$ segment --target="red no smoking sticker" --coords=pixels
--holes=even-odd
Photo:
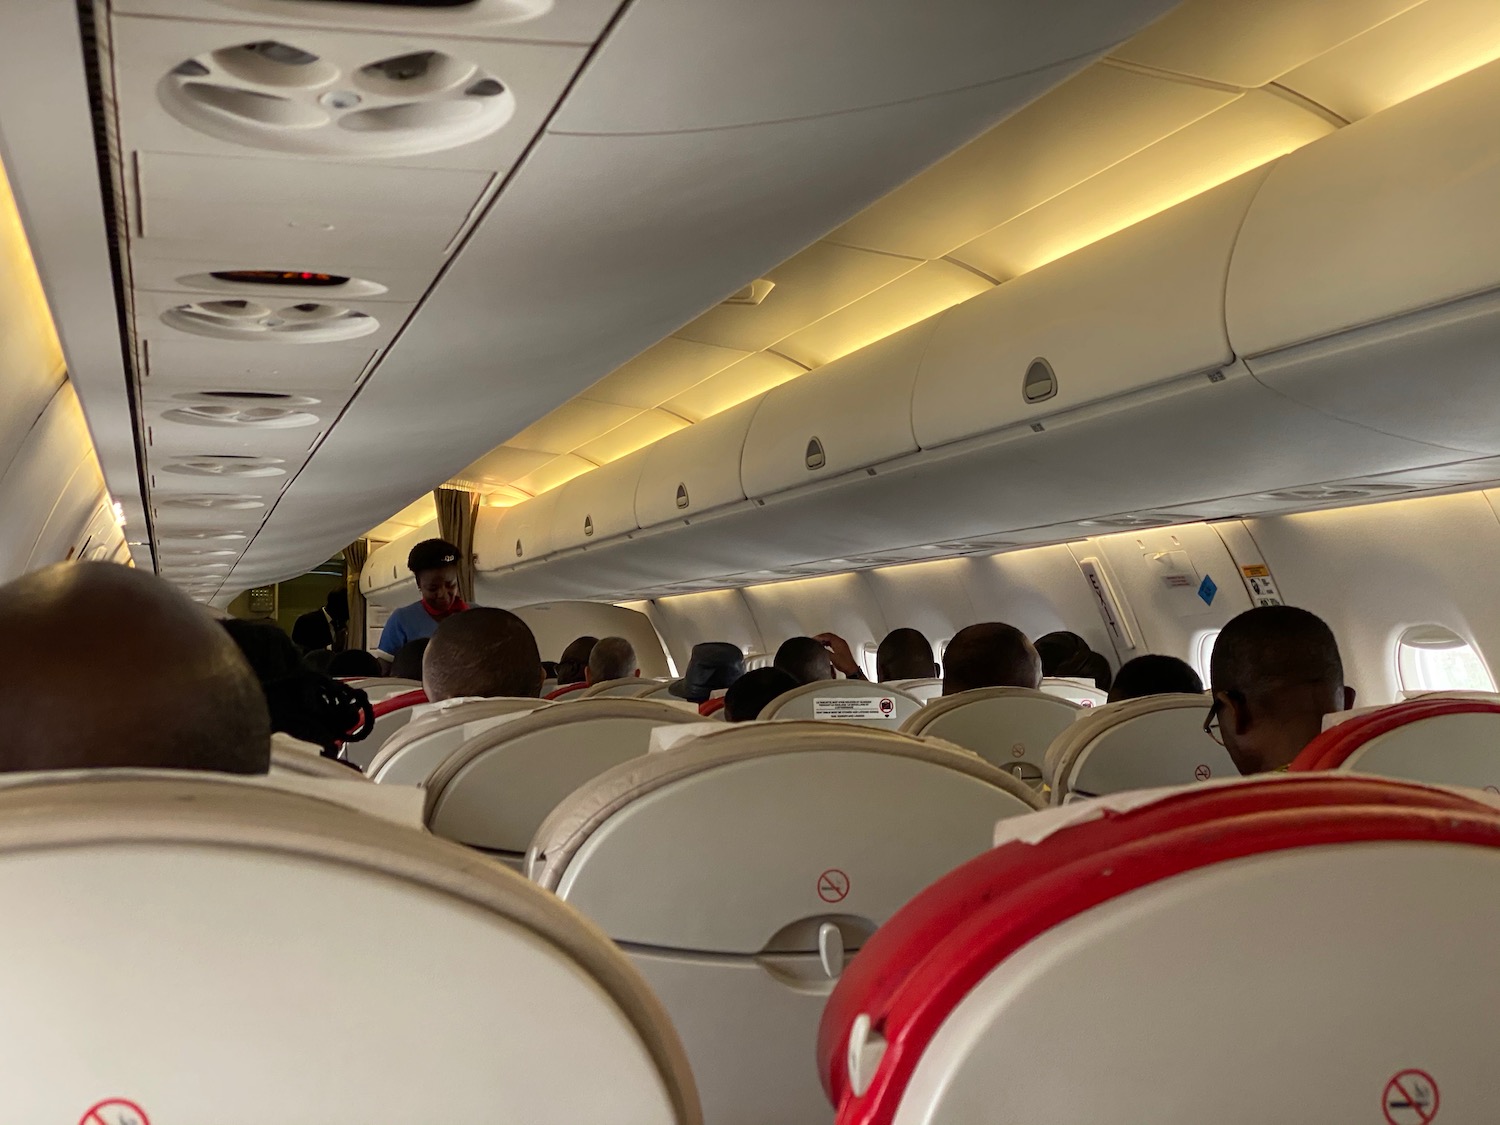
[[[851,884],[848,875],[840,869],[828,869],[820,874],[817,881],[817,893],[824,902],[831,903],[837,903],[846,898],[850,890]]]
[[[1406,1069],[1390,1078],[1383,1092],[1383,1109],[1385,1118],[1389,1125],[1427,1125],[1434,1120],[1440,1104],[1439,1091],[1436,1082],[1427,1072],[1417,1069]]]
[[[150,1125],[149,1118],[138,1104],[124,1099],[112,1098],[97,1103],[88,1109],[80,1120],[79,1125]]]

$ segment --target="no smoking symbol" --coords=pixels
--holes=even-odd
[[[835,903],[839,902],[846,898],[850,890],[850,880],[846,873],[838,869],[828,869],[820,874],[817,881],[817,893],[824,902]]]
[[[1407,1069],[1393,1076],[1386,1085],[1383,1095],[1383,1109],[1385,1118],[1389,1125],[1427,1125],[1434,1120],[1440,1104],[1438,1087],[1434,1079],[1423,1070]]]
[[[1195,779],[1199,781],[1204,781],[1209,779],[1212,774],[1211,768],[1206,764],[1200,764],[1195,768],[1194,775]]]
[[[97,1103],[88,1109],[80,1120],[79,1125],[150,1125],[149,1119],[143,1110],[135,1103],[124,1099],[112,1098]]]

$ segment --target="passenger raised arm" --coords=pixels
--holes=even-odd
[[[423,660],[423,685],[429,700],[434,703],[453,698],[484,697],[539,697],[544,674],[536,641],[531,629],[518,616],[499,608],[477,608],[444,621],[432,636]]]
[[[1042,664],[1036,649],[1020,630],[1005,623],[992,622],[972,625],[959,631],[948,644],[944,656],[943,696],[983,687],[1021,687],[1037,690],[1042,680]]]
[[[265,703],[251,670],[218,623],[169,585],[141,571],[105,563],[52,565],[0,588],[0,650],[14,655],[0,679],[0,771],[119,767],[173,768],[260,775],[268,770],[270,726]]]
[[[1218,737],[1243,775],[1284,771],[1299,752],[1321,732],[1324,715],[1353,707],[1355,691],[1345,685],[1341,658],[1333,633],[1321,619],[1306,610],[1288,606],[1252,608],[1231,620],[1218,635],[1211,661],[1212,706],[1205,728]]]
[[[594,646],[588,659],[587,670],[587,682],[591,685],[607,681],[632,678],[640,676],[640,667],[633,645],[624,637],[611,636],[600,639]]]

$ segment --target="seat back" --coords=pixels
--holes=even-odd
[[[1042,783],[1044,755],[1049,744],[1082,714],[1078,706],[1056,695],[1014,687],[980,688],[933,700],[902,727],[910,734],[941,738],[975,752],[994,765],[1038,788]]]
[[[885,686],[901,690],[915,697],[925,704],[942,696],[942,679],[934,677],[893,680],[884,682]]]
[[[425,692],[418,687],[388,697],[373,704],[375,722],[369,735],[360,741],[347,743],[343,749],[343,758],[365,771],[384,744],[389,739],[412,719],[413,713],[412,708],[427,701]]]
[[[272,735],[269,773],[360,782],[366,781],[361,772],[337,761],[322,757],[317,746],[294,739],[282,733]]]
[[[572,794],[546,819],[527,856],[529,874],[589,916],[628,950],[682,1030],[709,1119],[719,1125],[793,1125],[827,1119],[812,1060],[820,1008],[849,955],[907,899],[942,873],[989,846],[996,820],[1031,812],[1039,801],[1033,791],[973,755],[945,744],[852,724],[803,721],[735,724],[615,768]]]
[[[475,736],[446,757],[428,780],[427,825],[434,834],[487,851],[517,867],[541,822],[568,794],[613,766],[646,753],[652,731],[658,727],[701,722],[695,710],[652,701],[624,699],[586,700],[513,719]]]
[[[1461,794],[1378,779],[1327,776],[1254,780],[1174,791],[1143,804],[1103,799],[1094,818],[1058,808],[1001,826],[1002,844],[923,891],[868,943],[828,1003],[819,1039],[819,1066],[841,1125],[999,1122],[1184,1125],[1256,1121],[1267,1074],[1297,1121],[1431,1123],[1439,1105],[1461,1107],[1454,1121],[1481,1121],[1500,1097],[1500,1075],[1483,1047],[1500,1001],[1491,936],[1500,921],[1500,813]],[[1442,955],[1434,956],[1433,933],[1444,934]]]
[[[418,681],[408,679],[384,678],[365,678],[349,681],[349,686],[363,690],[373,705],[390,698],[422,688],[422,684]]]
[[[650,695],[659,689],[662,685],[654,680],[637,676],[599,682],[590,686],[576,696],[579,700],[603,697],[641,698]]]
[[[531,713],[553,705],[538,698],[499,697],[448,701],[414,719],[387,742],[365,770],[373,781],[389,784],[422,785],[445,759],[468,739],[514,716]]]
[[[494,1118],[498,1105],[517,1120],[689,1124],[700,1121],[685,1060],[665,1013],[624,957],[569,908],[494,864],[425,833],[253,779],[163,771],[96,771],[86,774],[12,775],[0,787],[0,894],[7,906],[5,958],[0,958],[0,1050],[24,1080],[6,1084],[6,1111],[13,1120],[106,1123],[299,1120],[341,1125],[378,1121],[480,1121]],[[129,1016],[127,1029],[100,1014],[102,1005]],[[590,1082],[572,1080],[579,1058],[588,1059]]]
[[[910,694],[887,685],[861,680],[823,680],[803,685],[784,693],[765,706],[757,717],[761,720],[815,719],[899,729],[902,723],[922,709],[922,701]]]
[[[1182,694],[1153,696],[1123,701],[1092,709],[1059,736],[1047,750],[1044,769],[1051,786],[1054,805],[1078,798],[1240,776],[1227,751],[1204,732],[1203,725],[1210,704],[1208,695]]]
[[[1290,772],[1333,770],[1500,791],[1500,702],[1486,698],[1452,698],[1425,696],[1364,714],[1329,728],[1312,741],[1291,764]]]
[[[1082,680],[1070,678],[1047,677],[1042,680],[1039,690],[1047,694],[1058,696],[1084,708],[1100,706],[1108,702],[1108,692],[1098,688],[1092,680]]]

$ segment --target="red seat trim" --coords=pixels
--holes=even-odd
[[[920,1056],[948,1014],[977,983],[1015,950],[1071,917],[1127,892],[1187,871],[1251,855],[1295,848],[1380,840],[1422,840],[1500,846],[1500,815],[1488,806],[1455,793],[1376,778],[1323,776],[1185,791],[1128,813],[1105,812],[1099,819],[1062,830],[1036,844],[1011,843],[974,859],[922,892],[880,929],[852,962],[827,1004],[819,1033],[818,1060],[824,1087],[838,1110],[838,1125],[889,1125]],[[856,1098],[847,1084],[846,1057],[848,1031],[859,1013],[867,1013],[888,1044],[867,1093]]]
[[[552,701],[570,693],[587,688],[589,685],[583,681],[578,683],[570,684],[559,687],[544,697],[545,700]]]
[[[1288,772],[1300,772],[1335,769],[1371,739],[1408,724],[1446,715],[1468,713],[1500,713],[1500,703],[1482,700],[1425,700],[1417,699],[1387,707],[1347,720],[1328,729],[1312,740],[1291,763]]]
[[[701,716],[707,717],[712,715],[723,709],[725,705],[725,697],[722,696],[708,699],[698,705],[698,711]]]
[[[429,702],[424,689],[419,688],[387,698],[373,705],[374,714],[378,718],[390,713],[424,703]]]

